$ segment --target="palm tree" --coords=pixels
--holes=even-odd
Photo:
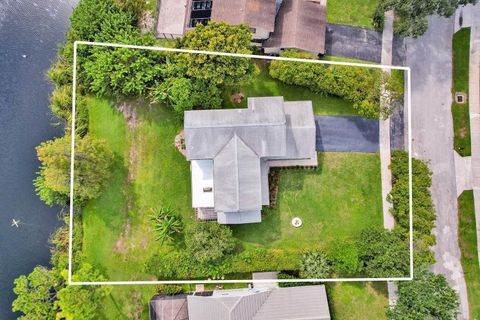
[[[156,240],[160,241],[162,246],[166,240],[173,241],[175,235],[181,233],[183,229],[183,224],[180,217],[174,213],[174,211],[170,208],[162,208],[158,210],[151,209],[150,219],[153,223],[153,227],[157,235]]]

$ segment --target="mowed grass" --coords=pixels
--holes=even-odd
[[[300,251],[310,248],[326,249],[334,242],[339,239],[355,239],[364,228],[371,226],[382,226],[383,217],[382,212],[380,162],[378,154],[351,153],[319,153],[319,170],[287,169],[281,171],[277,208],[271,209],[264,209],[264,217],[262,223],[253,225],[241,225],[233,226],[234,235],[247,244],[258,246],[272,247],[295,251]],[[303,222],[302,227],[298,228],[291,227],[291,218],[299,216]]]
[[[89,98],[90,134],[106,141],[115,154],[115,160],[112,165],[112,177],[100,198],[88,202],[83,212],[83,251],[85,259],[99,269],[111,280],[150,280],[152,276],[143,272],[144,263],[151,255],[175,249],[167,245],[161,247],[156,240],[149,221],[150,209],[170,206],[183,216],[185,222],[193,221],[193,211],[190,206],[190,193],[189,166],[185,159],[178,153],[173,144],[174,137],[180,129],[180,122],[162,106],[153,106],[147,112],[143,109],[148,105],[137,105],[138,116],[134,125],[127,125],[123,114],[115,110],[113,105],[108,99]],[[140,315],[144,318],[148,317],[148,302],[155,292],[155,286],[122,286],[113,288],[112,294],[104,299],[99,317],[101,319],[131,319]]]
[[[83,212],[83,258],[100,270],[111,280],[148,280],[156,278],[144,272],[144,265],[151,255],[165,253],[176,249],[168,244],[161,246],[155,239],[149,216],[151,208],[171,207],[182,217],[185,224],[195,223],[191,200],[189,164],[173,145],[175,135],[182,129],[182,122],[163,105],[150,106],[142,101],[130,101],[138,113],[134,120],[127,121],[110,100],[91,97],[88,101],[90,122],[90,134],[107,142],[116,156],[112,164],[112,176],[100,197],[88,203]],[[276,247],[296,253],[307,248],[325,248],[337,239],[356,237],[365,226],[382,225],[381,205],[380,164],[378,154],[342,153],[321,153],[319,157],[319,169],[315,171],[296,169],[282,171],[278,207],[274,209],[266,209],[264,221],[259,224],[234,227],[234,233],[243,243],[244,250],[259,246],[270,248]],[[98,319],[119,319],[148,318],[148,302],[155,292],[155,286],[116,286],[110,295],[102,301]],[[301,228],[295,229],[289,225],[294,214],[300,216],[305,223]]]
[[[458,199],[459,215],[459,243],[461,251],[461,260],[467,286],[467,290],[469,305],[470,319],[475,320],[480,320],[480,269],[478,255],[476,225],[473,191],[469,190],[462,193]]]
[[[352,103],[337,97],[319,94],[313,92],[307,88],[286,84],[271,77],[268,70],[269,62],[263,61],[256,61],[260,74],[254,78],[252,82],[239,88],[226,88],[223,103],[225,108],[238,108],[247,106],[247,97],[283,96],[286,101],[292,101],[311,100],[313,105],[314,113],[318,115],[328,115],[349,116],[358,115]],[[245,97],[241,103],[234,103],[231,98],[232,94],[239,91],[242,92]]]
[[[327,22],[332,23],[344,24],[364,27],[373,28],[372,21],[374,13],[378,3],[378,0],[329,0],[327,3]]]
[[[468,98],[469,74],[470,35],[470,28],[464,28],[457,32],[453,36],[453,67],[452,108],[452,112],[454,127],[454,149],[462,156],[471,156],[471,150],[470,120],[468,99],[466,104],[459,104],[455,102],[455,92],[462,92],[466,93]]]
[[[369,320],[373,319],[377,320],[386,319],[385,311],[388,306],[388,297],[387,286],[385,282],[361,282],[357,283],[343,283],[327,284],[327,290],[330,310],[332,319],[339,320]]]

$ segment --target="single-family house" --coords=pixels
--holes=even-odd
[[[326,292],[324,285],[313,285],[308,286],[281,288],[257,288],[222,290],[216,290],[212,292],[203,292],[199,294],[187,295],[181,295],[177,298],[172,296],[168,300],[162,299],[153,299],[150,303],[150,320],[264,320],[331,320]],[[177,307],[173,310],[172,306]],[[175,303],[171,303],[172,299]]]
[[[158,21],[156,31],[157,36],[161,38],[173,39],[181,36],[187,31],[200,23],[205,24],[210,20],[221,21],[234,25],[245,24],[250,26],[254,43],[263,46],[266,52],[271,53],[292,48],[317,54],[324,54],[326,20],[326,0],[159,0]]]
[[[187,111],[184,115],[184,126],[186,157],[191,162],[192,192],[192,205],[197,211],[197,218],[203,220],[216,220],[222,224],[261,223],[261,207],[270,204],[268,175],[270,167],[317,166],[316,139],[316,129],[312,105],[312,101],[284,101],[283,97],[252,97],[247,99],[249,108],[237,109],[203,110]]]

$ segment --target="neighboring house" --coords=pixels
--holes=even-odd
[[[317,166],[316,139],[316,130],[313,110],[311,101],[284,101],[283,97],[256,97],[248,99],[248,108],[240,109],[230,109],[187,111],[184,115],[184,124],[186,156],[191,163],[192,181],[192,206],[197,209],[197,218],[201,220],[216,220],[222,224],[261,223],[261,208],[270,203],[268,176],[270,167]]]
[[[159,295],[154,296],[151,300],[149,304],[149,311],[151,320],[189,320],[188,314],[187,301],[187,295],[183,294],[173,296]]]
[[[326,20],[326,0],[196,0],[159,0],[159,6],[157,30],[157,37],[174,39],[181,36],[188,30],[195,27],[199,23],[206,24],[209,20],[222,21],[232,25],[243,24],[250,26],[254,42],[262,44],[266,52],[272,53],[284,49],[292,48],[317,54],[324,54]]]
[[[194,320],[302,320],[306,319],[313,320],[330,320],[330,315],[325,287],[321,284],[308,286],[283,288],[261,289],[254,288],[248,289],[218,290],[208,293],[204,292],[197,295],[179,296],[177,304],[179,310],[172,310],[169,306],[165,309],[171,312],[166,316],[151,311],[151,320],[181,320],[185,319]],[[150,310],[157,308],[161,310],[166,308],[156,305],[163,304],[164,300],[156,300],[150,301]],[[188,318],[169,316],[180,314],[184,316],[183,307],[186,303],[188,310]],[[169,299],[176,300],[175,296]]]

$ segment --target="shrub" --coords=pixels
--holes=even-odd
[[[307,252],[302,255],[301,259],[300,268],[300,274],[302,278],[309,279],[319,279],[328,278],[331,273],[331,264],[328,257],[325,253],[321,252]]]
[[[392,231],[384,229],[370,228],[362,231],[358,244],[360,252],[360,258],[364,265],[364,269],[369,277],[404,277],[409,275],[409,269],[410,253],[407,239],[403,238],[401,232],[396,230]]]
[[[184,292],[184,288],[180,285],[165,285],[161,284],[163,285],[158,285],[156,289],[158,294],[168,295],[171,296],[179,294]]]
[[[352,275],[362,270],[362,265],[359,256],[359,250],[356,243],[348,241],[340,241],[335,243],[330,251],[330,256],[332,260],[333,267],[336,272]]]
[[[87,88],[91,91],[97,94],[102,95],[110,93],[127,96],[136,95],[145,95],[150,87],[161,78],[164,57],[161,52],[148,50],[135,50],[128,48],[117,48],[95,47],[84,65],[84,76],[82,80]],[[149,46],[154,45],[156,40],[152,35],[141,36],[138,31],[124,37],[121,42],[127,42],[133,44]]]
[[[431,173],[426,163],[417,159],[412,159],[412,197],[414,244],[416,253],[415,265],[428,265],[434,263],[434,255],[428,248],[435,244],[435,238],[431,233],[434,226],[436,216],[430,192],[431,182]],[[408,153],[401,151],[394,151],[392,154],[391,168],[392,174],[392,190],[388,197],[393,206],[392,213],[395,218],[398,225],[404,234],[408,235],[409,229],[409,192]]]
[[[300,282],[279,282],[278,285],[282,288],[291,287],[295,287],[308,285],[312,285],[312,283]],[[279,272],[281,273],[278,273],[278,279],[295,279],[302,280],[297,277],[288,273],[283,272]]]
[[[373,118],[377,118],[381,115],[388,116],[392,111],[391,107],[380,109],[381,89],[382,85],[385,85],[392,89],[398,89],[399,85],[393,84],[398,80],[391,77],[386,73],[378,69],[358,67],[298,62],[276,60],[271,62],[269,72],[272,77],[288,84],[307,87],[314,92],[321,94],[327,94],[337,96],[352,102],[354,107],[360,115]],[[291,50],[283,52],[282,56],[292,58],[312,59],[316,58],[310,54]],[[386,97],[392,100],[398,99],[402,92],[396,92]]]
[[[155,85],[151,92],[151,97],[154,102],[163,102],[172,107],[177,114],[182,117],[184,112],[192,109],[195,107],[207,109],[220,108],[222,101],[222,91],[218,86],[210,82],[180,77],[169,78],[159,84]]]
[[[236,242],[232,235],[231,229],[227,226],[219,224],[215,222],[207,222],[203,223],[194,223],[187,231],[185,238],[185,242],[187,249],[196,261],[201,264],[218,264],[223,257],[233,252],[236,246]]]
[[[163,208],[159,210],[151,209],[150,220],[153,224],[153,228],[157,235],[156,240],[161,242],[162,246],[165,241],[173,241],[175,236],[181,233],[183,229],[183,224],[180,216],[176,215],[172,209],[168,208]]]

